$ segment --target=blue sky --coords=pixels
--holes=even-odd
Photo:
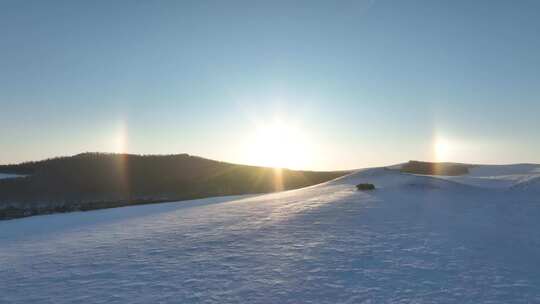
[[[259,129],[277,122],[288,127],[279,130],[300,130],[284,142],[275,141],[283,151],[301,141],[295,151],[306,155],[285,163],[290,167],[325,170],[354,168],[395,163],[413,159],[490,163],[540,162],[540,1],[512,1],[210,1],[0,1],[0,164],[89,151],[144,153],[186,153],[238,163],[268,164],[252,157],[254,142],[265,141]]]

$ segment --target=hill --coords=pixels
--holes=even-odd
[[[0,166],[0,173],[23,175],[19,177],[0,179],[0,218],[10,218],[37,214],[78,210],[88,210],[129,205],[217,196],[262,193],[298,188],[313,185],[339,177],[348,172],[328,172],[300,171],[233,164],[211,160],[186,154],[170,155],[148,155],[84,153],[69,157],[62,157],[33,162]]]

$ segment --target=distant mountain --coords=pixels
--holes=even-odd
[[[277,170],[273,168],[240,165],[211,160],[186,154],[170,155],[143,155],[92,153],[84,153],[69,157],[62,157],[33,162],[0,166],[0,173],[22,175],[22,177],[0,179],[0,219],[45,213],[95,209],[147,203],[190,199],[214,196],[262,193],[299,188],[316,184],[344,175],[347,171],[331,172],[299,171],[285,169]]]

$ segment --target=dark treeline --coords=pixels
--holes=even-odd
[[[428,162],[414,161],[410,161],[403,165],[401,169],[402,172],[415,174],[432,175],[456,176],[463,175],[469,173],[469,169],[472,165],[452,163],[442,163]]]
[[[152,202],[189,199],[213,196],[261,193],[298,188],[320,183],[340,176],[348,172],[331,172],[297,171],[284,169],[280,171],[270,168],[232,164],[210,160],[185,154],[171,155],[150,155],[146,156],[126,154],[85,153],[69,157],[63,157],[34,162],[0,166],[0,173],[10,173],[27,175],[19,178],[0,179],[0,207],[13,209],[8,217],[16,217],[24,208],[26,215],[49,212],[54,205],[55,211],[83,210]],[[40,213],[35,209],[46,210]]]

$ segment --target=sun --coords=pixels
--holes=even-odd
[[[248,144],[249,158],[250,162],[257,165],[278,168],[301,168],[307,166],[312,153],[307,135],[300,128],[288,123],[280,121],[276,121],[268,124],[261,124],[256,126]]]
[[[439,162],[456,161],[456,157],[463,151],[464,147],[462,143],[453,139],[449,139],[444,137],[438,136],[434,141],[433,145],[434,159]]]

